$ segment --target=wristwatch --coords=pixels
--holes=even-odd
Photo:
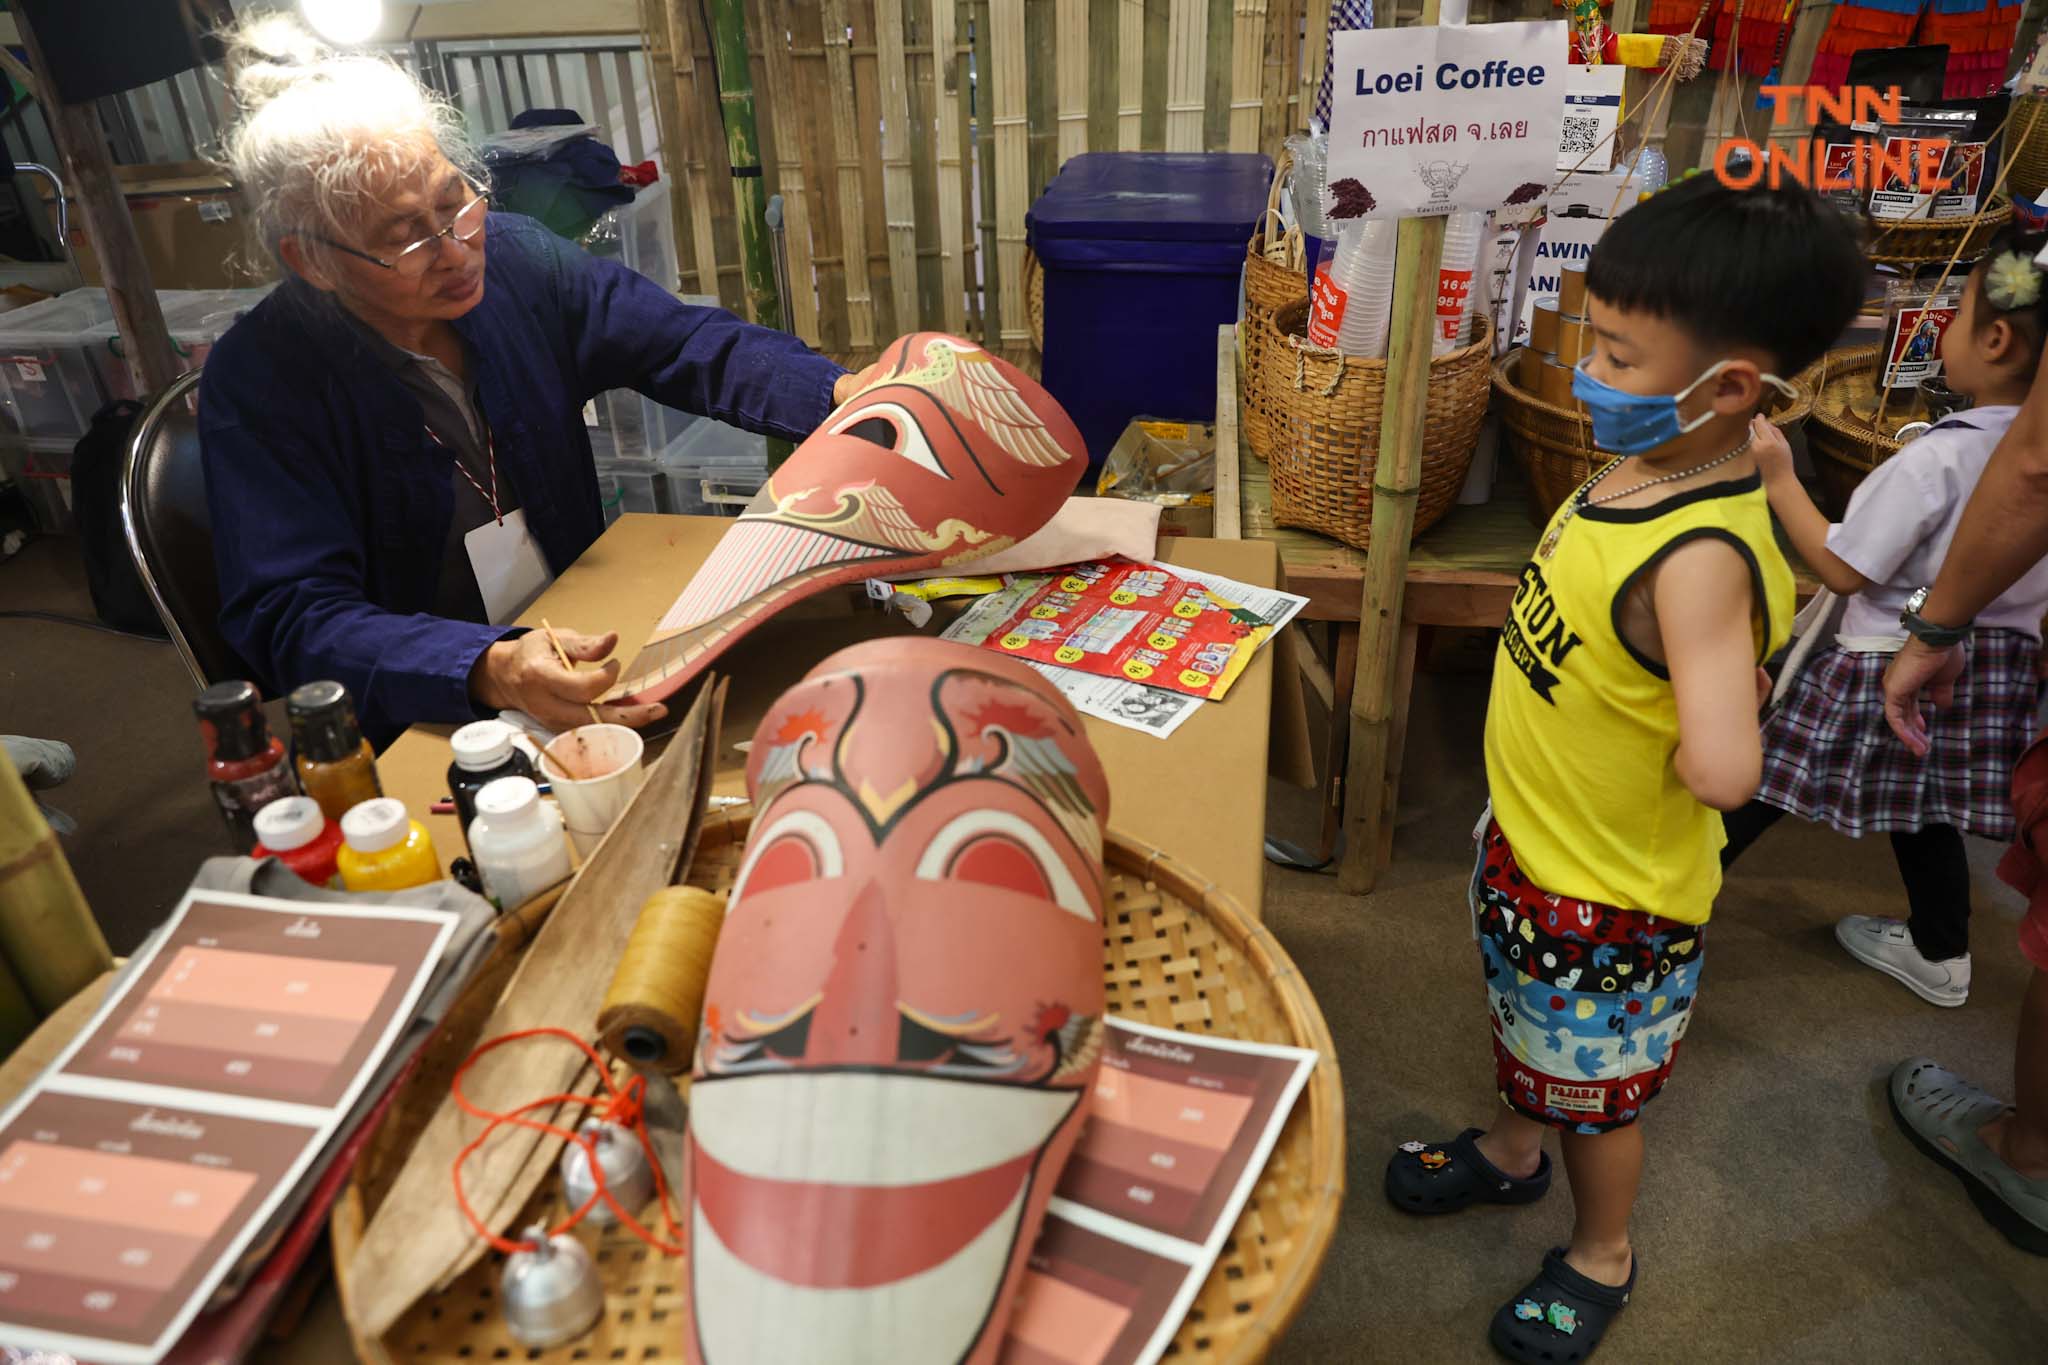
[[[1939,625],[1928,621],[1919,614],[1929,596],[1930,587],[1922,586],[1910,594],[1903,605],[1899,618],[1901,626],[1908,634],[1930,648],[1947,649],[1962,643],[1969,635],[1971,627],[1969,623],[1954,627]]]

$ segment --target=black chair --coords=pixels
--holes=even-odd
[[[251,671],[219,632],[220,600],[197,423],[187,404],[201,377],[196,370],[175,380],[149,403],[136,422],[128,446],[120,489],[120,513],[128,548],[145,589],[198,689],[226,680],[252,677]]]

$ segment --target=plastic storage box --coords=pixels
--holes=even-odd
[[[202,367],[212,347],[241,316],[272,291],[274,284],[251,288],[180,291],[159,291],[158,297],[182,372]],[[105,390],[114,399],[138,398],[126,360],[125,344],[111,319],[93,330],[96,341],[95,358]],[[196,393],[187,399],[187,406],[196,412]]]
[[[36,439],[77,439],[88,431],[93,414],[108,400],[94,353],[98,328],[113,318],[104,289],[80,289],[0,315],[0,428],[11,434]]]
[[[711,419],[699,419],[661,451],[657,461],[681,496],[672,493],[675,510],[736,517],[769,476],[766,438]]]
[[[1043,383],[1076,423],[1096,465],[1105,458],[1131,418],[1146,413],[1199,420],[1214,418],[1216,328],[1234,322],[1246,244],[1263,210],[1273,164],[1261,153],[1083,153],[1068,160],[1027,216],[1027,239],[1044,269]]]

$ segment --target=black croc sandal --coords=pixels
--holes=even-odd
[[[1456,1212],[1476,1202],[1516,1205],[1532,1203],[1549,1189],[1552,1171],[1550,1157],[1544,1152],[1533,1176],[1516,1178],[1499,1171],[1478,1150],[1475,1140],[1484,1133],[1480,1128],[1469,1128],[1451,1141],[1435,1144],[1410,1141],[1402,1144],[1388,1164],[1385,1180],[1386,1198],[1398,1209],[1416,1215],[1435,1215]]]
[[[1627,1303],[1635,1285],[1638,1263],[1632,1262],[1628,1283],[1619,1287],[1602,1284],[1579,1273],[1566,1262],[1563,1248],[1553,1248],[1546,1256],[1538,1276],[1494,1315],[1490,1331],[1491,1344],[1510,1359],[1532,1365],[1568,1365],[1588,1359]]]

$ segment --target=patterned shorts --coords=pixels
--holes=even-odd
[[[1487,820],[1470,892],[1489,999],[1498,1088],[1503,1102],[1532,1119],[1565,1130],[1592,1134],[1627,1126],[1663,1088],[1685,1034],[1703,962],[1703,926],[1546,893],[1524,877],[1498,824]]]

